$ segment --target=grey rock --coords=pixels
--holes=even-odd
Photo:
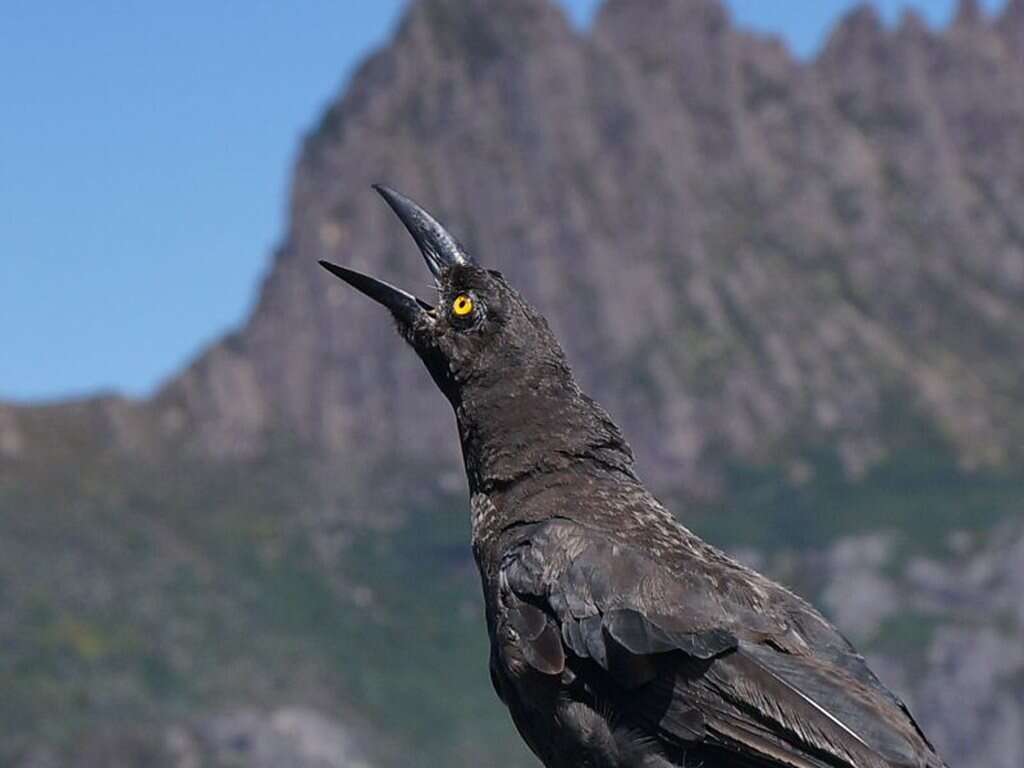
[[[197,744],[189,754],[206,754],[215,765],[233,765],[242,764],[256,768],[370,768],[370,764],[362,754],[351,734],[338,722],[316,711],[302,708],[284,708],[270,712],[242,710],[213,716],[197,726],[194,739]]]

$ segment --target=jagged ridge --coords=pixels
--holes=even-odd
[[[714,493],[713,471],[724,459],[798,461],[809,445],[833,444],[854,474],[901,446],[908,430],[925,426],[953,445],[966,466],[1019,461],[1024,438],[1020,381],[1024,364],[1024,167],[1024,79],[1021,2],[991,21],[965,1],[950,28],[934,34],[912,13],[890,32],[867,5],[845,17],[816,61],[800,64],[779,43],[737,31],[718,2],[608,1],[588,33],[577,33],[550,3],[449,2],[424,0],[411,8],[390,45],[370,58],[304,145],[292,188],[291,223],[249,322],[140,407],[146,418],[114,419],[122,443],[181,444],[210,456],[251,455],[282,429],[333,453],[430,456],[450,428],[422,374],[369,308],[315,272],[318,257],[366,267],[416,287],[424,282],[409,247],[367,190],[372,181],[384,179],[432,205],[484,261],[502,268],[549,315],[585,382],[627,426],[646,470],[657,481]],[[8,445],[19,444],[17,412],[7,410]]]

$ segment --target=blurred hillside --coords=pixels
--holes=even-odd
[[[873,657],[883,679],[903,692],[952,765],[1016,768],[1024,762],[1024,358],[1024,0],[990,20],[965,0],[950,28],[935,33],[910,14],[892,31],[866,6],[846,17],[816,61],[798,63],[780,43],[737,31],[717,0],[607,0],[589,31],[579,34],[549,0],[424,0],[413,4],[389,45],[369,59],[304,144],[292,187],[290,223],[249,321],[143,403],[111,397],[45,407],[0,407],[0,656],[0,761],[17,765],[398,765],[412,751],[424,765],[531,765],[489,687],[478,586],[468,550],[468,514],[452,420],[422,368],[375,307],[318,270],[317,258],[350,264],[416,290],[427,279],[414,247],[368,186],[383,180],[429,205],[485,264],[498,268],[548,315],[585,387],[607,406],[632,440],[643,473],[689,525],[814,598]]]

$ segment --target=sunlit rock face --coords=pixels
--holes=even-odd
[[[575,30],[553,3],[429,0],[413,4],[388,45],[368,59],[304,143],[292,186],[290,223],[248,323],[165,387],[153,404],[164,433],[216,458],[258,452],[269,433],[281,430],[333,453],[359,452],[454,463],[449,419],[416,359],[405,352],[378,308],[317,271],[320,257],[352,265],[429,294],[415,250],[368,186],[382,180],[425,202],[484,263],[502,269],[549,317],[584,383],[624,425],[652,482],[701,494],[717,494],[722,461],[797,462],[816,446],[829,446],[852,477],[867,470],[923,428],[951,446],[965,467],[1000,465],[1022,458],[1024,338],[1024,64],[1019,3],[991,21],[965,4],[949,29],[932,31],[910,13],[892,30],[867,6],[843,19],[816,60],[800,63],[779,42],[738,31],[719,2],[608,1],[587,31]]]

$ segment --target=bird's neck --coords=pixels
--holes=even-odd
[[[595,482],[610,481],[640,485],[633,471],[633,456],[618,427],[595,401],[582,394],[569,375],[553,378],[549,371],[533,380],[521,375],[515,382],[495,382],[464,392],[456,411],[469,485],[472,495],[482,494],[497,504],[500,519],[493,521],[497,526],[543,518],[547,513],[540,506],[521,503],[522,499],[536,497],[572,478],[588,478]],[[520,503],[501,503],[514,498]]]

